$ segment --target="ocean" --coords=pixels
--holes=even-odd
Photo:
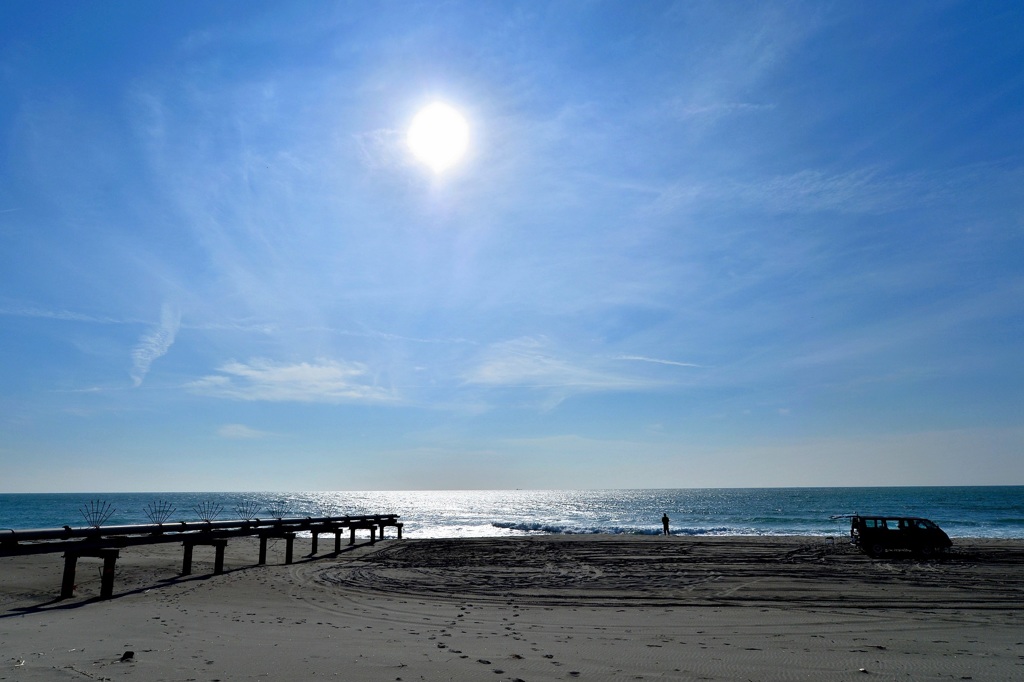
[[[925,487],[585,490],[409,491],[336,492],[112,493],[0,494],[0,530],[77,526],[152,523],[164,515],[167,521],[238,519],[248,514],[257,517],[380,514],[400,514],[406,538],[436,538],[523,536],[538,534],[660,534],[662,513],[669,515],[673,535],[775,535],[840,536],[849,532],[849,520],[829,517],[850,513],[922,516],[933,520],[954,537],[1024,538],[1024,486],[991,487]]]

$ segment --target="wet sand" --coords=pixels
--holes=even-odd
[[[283,542],[270,548],[269,565],[256,567],[257,542],[243,538],[229,541],[223,575],[212,576],[213,549],[196,547],[191,577],[180,578],[181,546],[155,545],[124,550],[118,563],[114,599],[99,602],[99,560],[80,559],[76,597],[57,601],[63,563],[59,554],[0,558],[0,680],[258,680],[334,678],[348,680],[841,680],[1007,680],[1024,678],[1024,541],[957,540],[952,554],[928,562],[903,554],[873,560],[835,538],[705,538],[610,536],[541,536],[527,539],[389,540],[283,565]],[[296,558],[309,550],[298,540]]]

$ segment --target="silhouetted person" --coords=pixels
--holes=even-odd
[[[667,514],[663,514],[662,520],[663,528],[663,534],[668,535],[670,534],[669,530],[669,526],[670,520]]]

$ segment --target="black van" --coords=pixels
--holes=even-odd
[[[852,515],[851,520],[851,542],[859,547],[871,556],[877,556],[892,550],[907,550],[923,556],[929,556],[943,552],[952,546],[949,536],[933,522],[927,519],[911,517],[873,516]]]

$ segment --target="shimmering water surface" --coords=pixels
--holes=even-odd
[[[924,516],[937,522],[954,537],[1024,538],[1024,486],[1002,487],[822,488],[626,490],[305,492],[194,493],[0,494],[0,530],[91,525],[82,512],[102,507],[111,511],[105,525],[150,523],[149,513],[161,506],[175,509],[168,521],[197,520],[214,512],[217,520],[235,519],[245,515],[235,511],[247,505],[257,510],[255,516],[307,516],[399,513],[408,537],[433,538],[518,536],[545,533],[609,533],[652,534],[660,532],[660,516],[666,512],[672,520],[672,533],[683,535],[839,535],[848,532],[848,520],[829,518],[836,514],[859,513]]]

